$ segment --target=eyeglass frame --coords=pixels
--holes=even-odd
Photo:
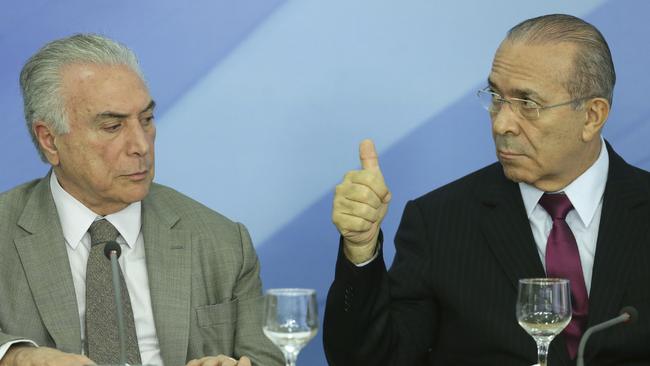
[[[498,110],[491,110],[491,106],[496,105],[492,101],[489,106],[481,104],[489,113],[495,113],[500,111],[504,103],[508,103],[512,111],[516,113],[526,120],[535,120],[540,118],[540,110],[550,109],[563,106],[593,98],[593,96],[577,98],[569,101],[547,106],[544,106],[530,99],[512,98],[506,98],[491,90],[490,85],[477,91],[477,98],[482,102],[481,95],[490,95],[500,103],[500,106]],[[538,116],[534,118],[527,117],[521,112],[521,108],[525,103],[532,103],[536,105],[536,107],[525,109],[532,110],[536,110]],[[519,102],[519,104],[514,105],[513,102]],[[513,109],[513,105],[516,107]]]

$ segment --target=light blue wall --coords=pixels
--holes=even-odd
[[[508,28],[521,20],[541,14],[562,12],[581,16],[598,26],[610,43],[619,78],[605,135],[626,160],[650,170],[650,137],[648,97],[650,49],[647,45],[650,25],[644,15],[650,13],[650,2],[639,0],[592,0],[528,2],[510,0],[492,1],[282,0],[114,1],[109,2],[29,0],[5,3],[0,13],[0,107],[3,116],[0,152],[0,191],[45,174],[47,167],[39,162],[23,124],[17,77],[24,60],[46,41],[77,32],[102,32],[131,46],[139,56],[153,95],[158,102],[157,181],[178,189],[249,227],[261,258],[265,287],[316,287],[322,305],[332,277],[338,236],[330,221],[332,190],[347,170],[358,167],[357,143],[366,136],[376,139],[382,167],[394,197],[384,228],[387,238],[393,238],[404,202],[495,160],[488,118],[475,100],[474,91],[485,84],[493,53]],[[319,338],[309,345],[300,358],[301,365],[325,365]],[[388,262],[394,253],[389,245]]]

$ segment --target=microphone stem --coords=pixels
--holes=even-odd
[[[122,298],[120,281],[119,274],[120,273],[117,259],[117,255],[115,251],[112,251],[110,255],[112,270],[112,277],[113,287],[115,295],[119,339],[120,363],[122,365],[127,365],[126,360],[125,328],[123,310],[121,305],[122,303]]]
[[[580,341],[579,346],[577,360],[577,366],[584,366],[584,360],[583,356],[584,354],[584,350],[587,341],[592,334],[598,331],[605,329],[622,322],[629,320],[630,316],[628,313],[623,313],[617,317],[603,322],[589,328],[583,335]]]

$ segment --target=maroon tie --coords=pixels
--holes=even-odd
[[[569,354],[571,359],[575,359],[581,335],[586,328],[588,309],[588,296],[585,283],[577,244],[574,236],[565,220],[568,213],[574,208],[566,194],[544,194],[538,203],[552,216],[553,224],[547,242],[545,259],[547,277],[569,278],[572,297],[572,318],[564,333]]]

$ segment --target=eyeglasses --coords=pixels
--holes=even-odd
[[[566,102],[547,106],[543,106],[538,103],[531,100],[515,98],[506,98],[490,90],[490,86],[478,91],[477,95],[482,106],[492,115],[497,114],[502,108],[504,104],[509,104],[512,111],[516,113],[525,119],[530,120],[535,120],[539,118],[541,110],[549,109],[567,105],[591,98],[592,97],[586,97],[574,99]]]

